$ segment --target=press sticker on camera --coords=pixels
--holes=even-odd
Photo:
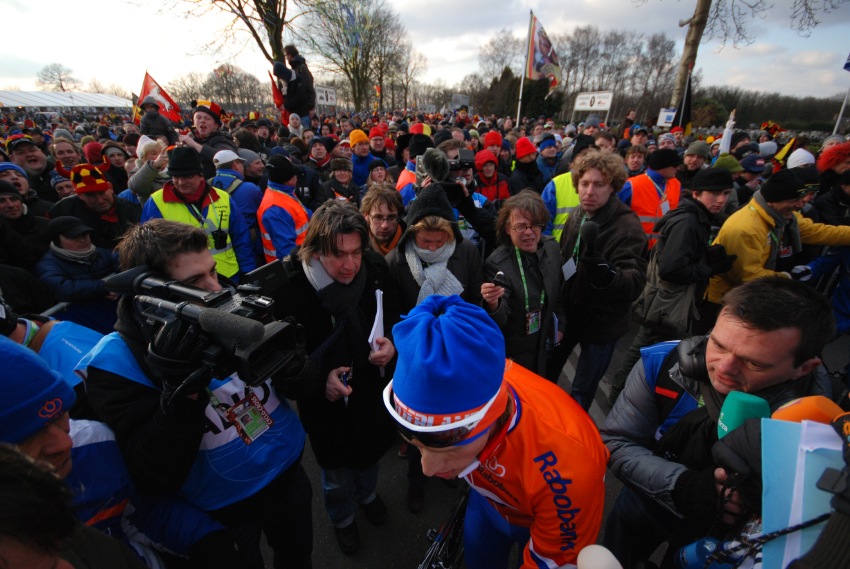
[[[252,390],[247,396],[228,409],[225,414],[227,420],[234,425],[243,441],[247,444],[251,444],[253,442],[269,429],[273,421],[257,396]]]

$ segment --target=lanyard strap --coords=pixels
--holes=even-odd
[[[578,260],[580,243],[581,241],[581,229],[587,219],[586,213],[582,218],[581,222],[580,222],[578,234],[575,245],[574,245],[572,257],[577,261]]]
[[[523,265],[519,249],[515,247],[515,251],[518,264],[519,271],[523,286],[524,292],[525,309],[527,313],[529,310],[529,302],[527,285],[523,267]],[[545,288],[543,288],[541,292],[540,301],[539,307],[542,308],[545,300]]]
[[[777,235],[774,231],[773,229],[768,229],[769,235],[777,247],[781,246],[779,237]],[[758,213],[752,205],[749,205],[748,208],[752,211],[756,213]]]
[[[197,208],[194,203],[190,204],[186,204],[189,209],[194,212],[194,216],[199,223],[203,227],[205,224],[205,217],[202,212],[202,211]],[[212,201],[210,201],[209,207],[212,208],[214,214],[215,210]]]

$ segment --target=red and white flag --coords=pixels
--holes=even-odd
[[[141,90],[135,106],[133,119],[136,124],[139,124],[143,112],[140,107],[141,102],[148,96],[153,97],[159,105],[159,112],[164,116],[174,123],[181,124],[182,120],[180,108],[158,83],[146,72]]]

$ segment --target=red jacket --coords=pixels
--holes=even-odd
[[[480,172],[476,177],[478,181],[477,191],[486,197],[488,201],[503,200],[510,197],[509,186],[507,177],[503,174],[496,172],[492,179],[486,179]]]

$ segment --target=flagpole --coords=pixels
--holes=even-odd
[[[846,94],[837,120],[832,135],[838,134],[837,133],[842,120],[843,116],[848,100],[850,97],[850,89],[849,87]]]
[[[679,114],[679,124],[677,125],[684,129],[686,127],[682,124],[684,120],[684,106],[688,95],[691,78],[692,71],[693,67],[689,66],[687,79],[681,103],[680,104],[681,113],[676,113]]]
[[[530,10],[529,31],[527,38],[526,49],[525,48],[526,56],[525,64],[521,74],[521,81],[519,91],[518,103],[516,121],[516,127],[519,128],[521,121],[520,115],[522,99],[522,94],[525,76],[527,72],[530,46],[532,30],[531,28],[533,21],[533,11]]]

